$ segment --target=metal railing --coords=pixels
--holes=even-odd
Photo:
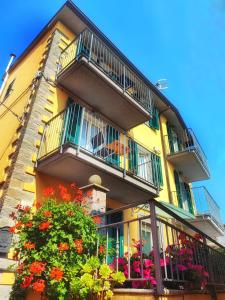
[[[154,200],[149,200],[149,202],[142,207],[137,207],[133,204],[98,215],[100,222],[98,231],[105,236],[106,246],[104,257],[106,263],[110,264],[115,270],[124,272],[127,280],[123,287],[132,288],[155,288],[159,294],[162,294],[164,287],[171,289],[202,289],[209,285],[219,286],[225,289],[225,249],[220,244],[180,217],[160,203]]]
[[[220,208],[216,201],[213,198],[206,188],[203,186],[199,187],[193,187],[192,189],[192,193],[195,200],[196,210],[196,214],[199,215],[203,215],[208,216],[213,219],[216,224],[224,231],[223,221],[222,220],[220,212]]]
[[[201,216],[207,216],[211,218],[217,224],[220,229],[224,231],[224,228],[220,212],[220,208],[219,206],[208,191],[204,186],[198,187],[193,187],[188,190],[183,186],[183,188],[181,184],[181,188],[179,192],[175,191],[172,191],[172,195],[173,203],[177,204],[179,207],[181,202],[182,204],[182,208],[187,211],[193,214]]]
[[[96,35],[88,29],[85,29],[82,33],[63,50],[60,56],[59,62],[59,66],[58,75],[66,68],[72,63],[82,57],[86,57],[90,63],[91,62],[99,69],[110,79],[120,87],[126,93],[130,96],[144,108],[151,113],[153,104],[152,96],[152,92],[148,85],[134,72],[130,69],[126,63],[121,59]]]
[[[194,151],[198,157],[204,167],[209,174],[207,159],[205,154],[196,137],[192,129],[188,129],[183,131],[183,134],[178,136],[177,134],[173,133],[169,136],[170,135],[165,135],[164,137],[166,148],[166,154],[168,155],[172,155],[181,152],[186,151],[190,151],[190,152]]]
[[[158,166],[156,162],[156,155],[138,143],[121,131],[109,124],[102,116],[87,109],[76,103],[73,103],[66,109],[54,117],[46,124],[39,152],[38,159],[40,159],[48,155],[67,144],[73,144],[78,150],[82,150],[96,158],[118,169],[122,170],[124,174],[130,174],[146,182],[158,187],[159,183],[159,179]]]

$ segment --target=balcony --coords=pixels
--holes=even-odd
[[[196,219],[191,221],[196,227],[205,232],[210,236],[214,238],[224,235],[224,226],[221,217],[220,212],[220,208],[216,202],[206,188],[202,186],[203,187],[198,187],[192,188],[192,193],[195,200],[196,208]]]
[[[184,290],[185,294],[190,290],[203,290],[207,293],[207,288],[214,286],[219,289],[225,289],[225,262],[224,249],[219,243],[159,202],[151,199],[143,208],[137,207],[133,203],[124,207],[109,211],[100,215],[102,221],[98,228],[99,232],[106,236],[106,245],[105,262],[110,264],[114,269],[123,271],[126,276],[126,281],[122,288],[122,292],[128,291],[132,291],[132,288],[152,288],[151,292],[162,296],[167,288],[167,297],[170,291],[176,294],[177,300],[184,297],[179,297],[179,291]],[[203,278],[198,276],[204,272],[206,286],[200,287],[200,283]],[[157,280],[157,285],[151,285],[153,277]],[[151,270],[151,276],[148,276],[149,267]],[[188,295],[183,298],[189,299]]]
[[[181,173],[184,177],[186,182],[190,183],[191,182],[208,179],[210,175],[209,172],[206,157],[199,143],[192,130],[188,129],[189,130],[184,131],[182,137],[175,134],[171,134],[170,136],[166,135],[164,139],[165,141],[165,145],[167,157],[167,160],[171,162],[175,167],[177,171]]]
[[[101,116],[78,104],[73,103],[65,110],[50,120],[46,125],[38,157],[37,169],[49,175],[71,182],[75,181],[80,186],[86,185],[90,176],[94,174],[101,176],[104,186],[109,189],[108,197],[123,202],[128,202],[139,199],[142,201],[157,195],[159,178],[157,167],[156,155],[143,147],[125,134],[111,125]]]
[[[69,45],[62,52],[60,58],[59,68],[57,76],[57,83],[68,90],[73,94],[78,96],[86,101],[89,105],[112,121],[123,129],[128,130],[148,120],[149,120],[152,107],[152,98],[150,88],[130,69],[126,63],[122,60],[97,36],[87,29],[86,29]]]
[[[172,194],[173,203],[178,203],[180,209],[185,210],[191,216],[188,218],[189,222],[193,224],[202,231],[211,237],[215,239],[220,236],[224,235],[224,228],[222,220],[220,214],[220,208],[216,202],[204,186],[200,187],[194,187],[187,190],[185,187],[181,188],[179,192],[175,191]]]

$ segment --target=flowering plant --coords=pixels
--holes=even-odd
[[[70,284],[70,287],[73,295],[75,295],[76,300],[78,295],[83,299],[111,299],[113,295],[112,290],[115,284],[122,284],[126,278],[122,272],[113,272],[110,267],[106,264],[102,264],[98,258],[93,256],[81,267],[81,276],[77,276],[75,269],[75,271]]]
[[[179,277],[188,282],[183,286],[187,288],[198,289],[204,289],[208,281],[209,275],[204,264],[208,263],[201,257],[204,253],[205,257],[207,257],[207,250],[202,242],[201,243],[202,238],[198,233],[192,238],[188,237],[186,234],[181,232],[178,237],[177,243],[172,245],[167,246],[165,257],[167,261],[167,273],[173,273],[173,277],[175,278]],[[166,268],[162,268],[162,272],[164,272]]]
[[[98,244],[104,247],[104,241],[97,231],[93,218],[85,213],[85,209],[81,206],[82,202],[81,193],[78,191],[72,192],[64,186],[60,185],[58,190],[51,188],[44,189],[44,194],[47,199],[36,211],[27,207],[17,205],[17,213],[10,214],[16,224],[9,229],[9,231],[17,234],[18,238],[15,243],[15,259],[19,261],[16,270],[16,280],[11,295],[11,299],[24,299],[27,291],[31,289],[35,292],[48,297],[48,299],[67,299],[71,294],[70,283],[74,274],[74,270],[79,273],[79,266],[86,263],[89,257],[96,254]],[[103,258],[104,252],[102,249],[98,252],[101,260]],[[60,198],[64,201],[56,201],[57,192]],[[76,189],[72,186],[73,191]]]
[[[147,255],[143,253],[141,255],[141,242],[143,247],[143,245],[144,241],[137,241],[133,240],[134,243],[133,246],[135,248],[135,252],[130,256],[130,277],[133,279],[138,278],[136,279],[143,278],[145,279],[141,280],[132,280],[131,285],[132,288],[152,288],[157,284],[156,280],[154,276],[154,262],[153,255],[152,251],[149,255]],[[118,270],[123,272],[126,278],[128,278],[129,274],[129,261],[128,257],[129,253],[127,252],[124,257],[119,257],[118,260]],[[115,257],[113,261],[111,264],[111,268],[114,270],[116,269],[117,261]],[[125,284],[129,286],[129,283],[128,282]]]

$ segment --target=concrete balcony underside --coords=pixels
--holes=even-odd
[[[156,187],[136,176],[131,174],[127,174],[124,176],[123,170],[118,168],[113,167],[106,163],[102,160],[92,156],[86,150],[81,149],[77,151],[76,147],[69,145],[65,145],[61,153],[57,150],[42,159],[38,160],[37,166],[37,170],[48,175],[70,182],[76,182],[81,187],[87,185],[90,176],[96,174],[102,178],[102,185],[110,190],[107,195],[108,198],[114,199],[126,204],[133,202],[147,200],[158,196]]]
[[[123,129],[128,130],[149,120],[150,116],[149,112],[142,107],[131,95],[124,91],[122,87],[114,81],[109,78],[103,71],[96,67],[94,63],[90,62],[84,57],[80,57],[78,60],[74,60],[64,69],[60,72],[57,78],[57,83],[82,99],[85,99],[85,102],[99,112],[111,120]]]
[[[170,161],[175,167],[177,171],[181,172],[181,173],[185,178],[186,182],[190,183],[196,181],[205,180],[209,178],[209,173],[207,169],[205,168],[203,164],[194,150],[188,151],[190,150],[186,150],[168,155],[167,156],[168,161]]]
[[[196,215],[195,219],[192,219],[188,221],[193,224],[196,227],[214,239],[225,234],[223,226],[216,221],[212,216],[211,214],[199,214],[197,215]]]

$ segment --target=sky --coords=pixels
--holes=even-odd
[[[116,45],[153,83],[162,78],[166,78],[168,82],[168,89],[163,91],[169,99],[180,111],[188,127],[193,129],[206,154],[211,174],[210,180],[197,182],[195,186],[206,186],[209,191],[220,206],[224,223],[225,221],[225,90],[225,0],[119,0],[108,1],[102,0],[74,0],[74,2]],[[34,1],[14,0],[10,2],[3,0],[0,3],[0,25],[1,31],[0,54],[0,76],[2,76],[10,55],[13,51],[18,57],[65,1],[59,0],[44,0]]]

